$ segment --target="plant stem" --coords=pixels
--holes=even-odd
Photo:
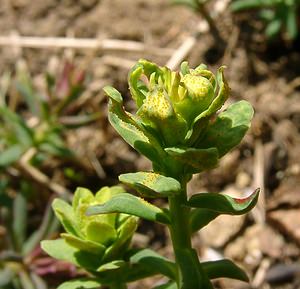
[[[183,206],[186,202],[187,197],[186,192],[186,183],[182,181],[182,187],[183,189],[181,194],[176,196],[169,197],[169,207],[171,220],[170,231],[176,263],[178,266],[178,272],[179,277],[177,281],[178,287],[180,289],[200,289],[202,277],[200,274],[198,269],[200,265],[198,259],[197,255],[193,249],[191,243],[191,232],[189,226],[189,216],[190,210],[187,206]]]
[[[211,16],[209,12],[207,10],[204,4],[199,4],[199,12],[204,18],[207,22],[211,31],[213,36],[214,36],[216,43],[218,43],[221,47],[224,46],[225,46],[225,42],[221,35],[220,34],[219,30],[216,25],[214,20]]]
[[[112,289],[127,289],[127,285],[124,283],[115,283],[109,287]]]

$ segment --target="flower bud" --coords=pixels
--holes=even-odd
[[[216,97],[216,79],[213,73],[206,69],[206,65],[201,65],[194,69],[190,69],[186,63],[183,64],[183,68],[181,72],[174,72],[166,67],[160,67],[152,63],[141,59],[131,72],[129,79],[130,90],[139,109],[137,113],[143,124],[157,134],[163,142],[164,147],[179,145],[184,145],[188,134],[193,128],[194,123],[197,118],[209,108]],[[149,81],[142,81],[146,77]]]

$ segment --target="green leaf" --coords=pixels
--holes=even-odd
[[[298,25],[297,21],[299,13],[297,15],[297,8],[295,7],[296,5],[289,7],[288,11],[287,9],[286,28],[289,39],[294,39],[297,37],[298,33]],[[300,1],[299,4],[300,6]]]
[[[73,247],[66,243],[67,242],[63,239],[59,239],[55,240],[45,240],[41,242],[41,248],[48,254],[52,257],[56,259],[61,260],[68,261],[79,266],[75,257],[75,253],[79,251],[79,250]]]
[[[276,18],[268,24],[265,30],[265,33],[268,38],[274,38],[280,31],[282,27],[282,19],[280,19]]]
[[[22,145],[25,147],[29,147],[34,144],[33,143],[33,130],[27,126],[26,122],[18,115],[5,106],[1,106],[0,109],[0,115],[4,120],[5,124],[10,128],[10,133],[12,133],[14,138]]]
[[[142,249],[130,257],[130,262],[133,264],[140,264],[144,266],[144,267],[157,273],[159,273],[168,277],[173,280],[177,280],[177,269],[176,264],[172,262],[166,258],[153,251],[149,249]]]
[[[143,67],[138,64],[136,66],[135,65],[131,71],[130,71],[128,79],[129,87],[131,94],[136,103],[138,108],[143,104],[143,100],[145,99],[145,95],[143,94],[139,80],[143,72]]]
[[[86,212],[87,215],[105,214],[112,213],[123,213],[140,217],[151,221],[155,221],[167,224],[169,224],[169,217],[159,208],[147,202],[143,199],[132,195],[127,193],[122,193],[115,196],[111,199],[102,205],[98,205],[89,207]]]
[[[223,66],[218,69],[217,76],[217,82],[219,89],[217,96],[214,99],[208,108],[199,115],[197,116],[193,122],[192,128],[190,129],[186,135],[185,139],[188,144],[193,144],[198,140],[200,135],[201,135],[204,128],[206,128],[208,122],[212,115],[214,115],[223,105],[228,98],[229,96],[230,89],[226,80],[223,72],[225,67]]]
[[[119,180],[124,183],[132,187],[145,197],[168,197],[168,196],[180,193],[181,189],[180,183],[175,179],[168,177],[152,172],[139,172],[135,173],[131,173],[123,174],[119,176]]]
[[[121,94],[117,90],[112,87],[105,87],[104,90],[110,98],[109,107],[109,120],[111,124],[116,130],[123,138],[126,142],[139,152],[148,158],[152,161],[158,163],[160,162],[160,155],[165,153],[160,149],[160,146],[154,138],[149,135],[141,125],[139,125],[132,115],[124,111],[123,106],[123,100]]]
[[[48,205],[44,214],[43,219],[38,229],[33,232],[30,236],[25,242],[22,248],[22,253],[25,255],[29,254],[39,243],[42,239],[46,238],[49,233],[49,229],[50,229],[52,223],[57,222],[58,222],[55,218],[54,213],[50,205]]]
[[[123,267],[126,263],[124,260],[114,260],[110,262],[100,266],[97,270],[97,272],[103,272],[119,269]]]
[[[94,201],[94,197],[93,193],[89,190],[85,188],[81,187],[77,187],[79,188],[76,188],[72,202],[72,208],[76,211],[80,205],[84,203],[89,204],[89,203]]]
[[[131,216],[127,218],[127,220],[119,227],[118,232],[118,236],[117,238],[106,251],[104,256],[103,257],[103,261],[109,261],[115,259],[119,257],[125,253],[129,245],[131,239],[133,235],[137,228],[137,218],[133,216]]]
[[[217,217],[219,216],[219,213],[211,210],[205,209],[199,208],[201,209],[195,209],[191,212],[190,219],[190,229],[192,233],[196,232],[197,231],[205,226]]]
[[[229,278],[247,282],[249,281],[249,279],[245,272],[231,261],[226,259],[222,260],[205,262],[201,263],[201,265],[206,273],[208,275],[209,279],[222,278]]]
[[[199,148],[209,148],[214,147],[218,149],[219,157],[223,156],[225,154],[234,147],[239,144],[242,139],[249,128],[251,120],[253,116],[253,108],[248,102],[244,101],[240,101],[229,106],[227,110],[219,114],[216,120],[211,124],[210,124],[205,133],[199,141]]]
[[[101,260],[99,257],[99,255],[91,254],[85,251],[81,251],[78,249],[70,245],[63,239],[59,239],[55,240],[45,240],[41,242],[41,248],[48,254],[55,259],[67,261],[78,266],[86,269],[95,271],[101,264]]]
[[[218,150],[213,147],[206,149],[201,149],[189,148],[185,149],[179,148],[166,148],[165,151],[171,156],[183,163],[186,167],[186,173],[198,173],[205,170],[210,169],[216,166],[218,162]]]
[[[176,5],[184,5],[196,11],[198,10],[200,5],[198,1],[196,0],[172,0],[172,3]]]
[[[79,228],[77,228],[75,215],[73,209],[68,203],[61,199],[55,198],[52,204],[52,207],[54,211],[56,216],[60,221],[66,231],[71,234],[77,236],[81,236],[81,234]]]
[[[180,269],[182,274],[182,284],[179,288],[198,288],[213,289],[212,285],[208,278],[206,274],[199,265],[198,257],[196,251],[193,249],[185,249],[177,248],[177,253],[176,257],[178,258],[179,262],[177,262],[181,265]]]
[[[181,73],[183,76],[190,73],[190,69],[189,65],[187,61],[185,61],[181,63],[180,69]]]
[[[23,153],[25,152],[25,148],[19,144],[16,144],[11,146],[6,149],[2,150],[2,151],[0,154],[0,167],[6,167],[19,160]]]
[[[19,253],[22,249],[22,246],[26,237],[27,223],[27,199],[24,192],[19,192],[16,196],[14,201],[13,204],[13,223],[12,228],[14,241],[16,248],[16,249]]]
[[[259,189],[256,189],[251,195],[247,197],[242,199],[238,198],[234,198],[224,194],[214,193],[202,193],[194,195],[187,202],[188,206],[210,210],[222,214],[239,215],[244,214],[250,211],[254,207],[257,202],[259,194]]]
[[[64,233],[62,233],[61,236],[68,244],[80,250],[94,254],[98,256],[99,258],[102,257],[105,251],[105,247],[102,244],[94,242],[95,241],[85,240],[72,235]]]
[[[0,286],[3,287],[9,284],[14,277],[15,277],[15,273],[10,269],[9,268],[5,268],[0,270]]]
[[[97,221],[89,221],[86,227],[86,236],[88,240],[105,245],[115,240],[117,236],[117,232],[116,232],[115,228],[106,223]]]
[[[178,289],[176,282],[171,281],[169,282],[168,282],[164,284],[154,287],[153,289]]]
[[[260,8],[268,7],[274,5],[274,1],[270,0],[236,0],[238,1],[233,1],[233,2],[230,7],[231,7],[232,11],[236,12],[244,10]]]
[[[77,279],[65,282],[58,287],[57,289],[98,289],[102,285],[100,281],[96,279],[92,278],[79,278],[81,279]]]

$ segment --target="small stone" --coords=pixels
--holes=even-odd
[[[296,209],[282,210],[278,210],[270,213],[268,217],[274,224],[278,226],[279,230],[280,230],[291,237],[299,246],[300,244],[300,208]]]
[[[230,239],[233,236],[238,233],[244,222],[246,216],[237,216],[225,215],[221,215],[214,220],[207,226],[202,229],[200,233],[202,240],[205,245],[217,248],[223,247]]]

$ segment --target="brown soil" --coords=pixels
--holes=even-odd
[[[224,280],[216,282],[216,288],[240,289],[245,288],[292,288],[299,289],[300,227],[300,95],[299,85],[300,63],[299,43],[287,44],[279,41],[268,45],[260,32],[261,23],[253,18],[252,14],[246,13],[238,17],[233,17],[227,8],[218,19],[217,24],[228,44],[225,53],[215,46],[211,35],[203,33],[188,58],[192,67],[204,61],[213,70],[224,63],[227,67],[226,75],[232,90],[232,100],[245,99],[253,104],[256,114],[251,129],[240,146],[225,157],[218,168],[207,173],[195,176],[190,186],[190,193],[205,190],[213,192],[225,191],[232,194],[247,193],[259,186],[266,198],[248,217],[220,217],[194,238],[195,246],[203,259],[222,255],[235,260],[248,271],[253,285]],[[2,0],[0,4],[0,19],[1,35],[16,33],[25,36],[73,36],[87,38],[109,38],[140,41],[150,46],[176,48],[195,30],[200,17],[183,7],[170,6],[168,0],[35,0]],[[99,106],[104,115],[98,123],[71,131],[66,137],[69,144],[84,158],[92,151],[105,171],[101,178],[91,166],[83,182],[73,183],[62,179],[59,172],[51,176],[73,190],[77,185],[86,186],[94,190],[102,186],[117,183],[117,174],[150,168],[148,162],[140,157],[121,140],[106,121],[106,103],[101,88],[106,84],[111,84],[128,96],[126,80],[128,68],[108,65],[103,56],[111,55],[135,61],[141,57],[147,58],[164,66],[169,57],[151,55],[147,53],[116,53],[78,50],[40,49],[0,47],[0,71],[13,70],[17,59],[25,59],[37,83],[51,60],[62,59],[71,55],[75,62],[86,67],[91,77],[90,91],[93,98],[86,102],[94,109]],[[159,226],[142,222],[136,244],[149,246],[170,257],[171,251],[167,233]],[[129,285],[131,289],[151,288],[162,279],[154,278]],[[292,274],[290,268],[296,265],[298,269]],[[132,108],[132,103],[127,101],[128,108]]]

